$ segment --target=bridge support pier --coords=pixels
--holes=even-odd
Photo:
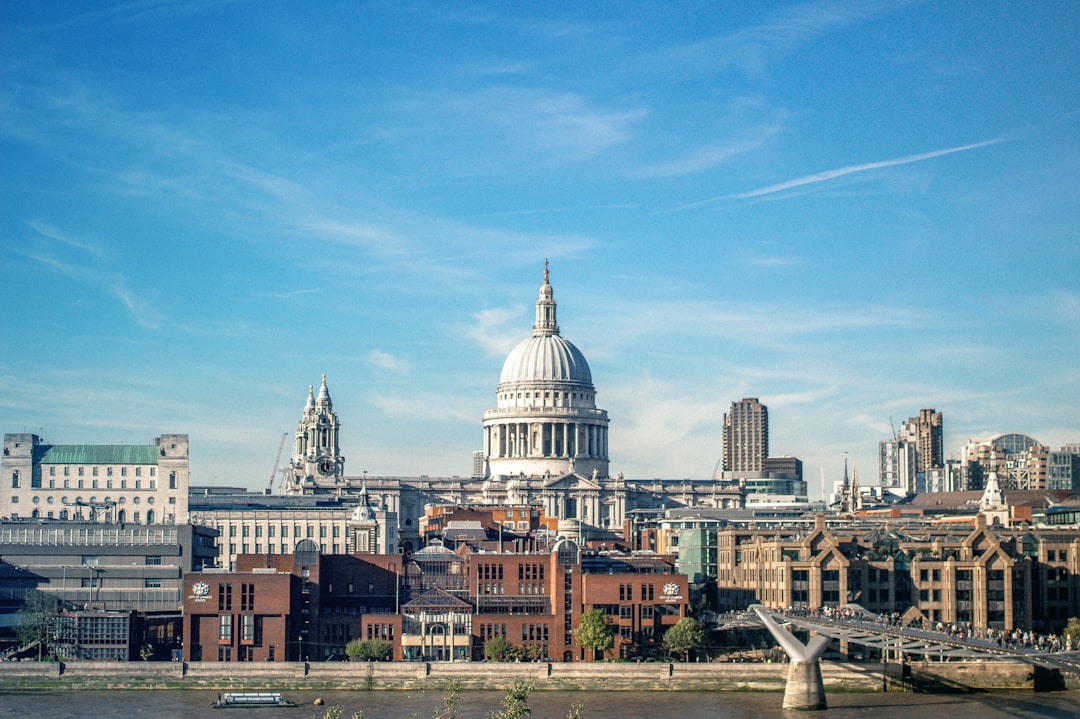
[[[783,709],[812,710],[823,710],[827,708],[827,704],[821,671],[819,658],[811,661],[797,661],[793,659],[790,663],[784,697]]]
[[[752,605],[752,609],[773,637],[788,655],[790,661],[783,705],[784,709],[811,710],[827,710],[827,704],[820,665],[820,659],[832,640],[822,635],[816,636],[805,646],[774,620],[771,612],[761,605]]]
[[[1064,678],[1060,670],[1035,665],[1030,676],[1033,680],[1033,687],[1035,692],[1063,691],[1067,689]]]

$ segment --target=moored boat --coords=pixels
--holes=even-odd
[[[211,708],[269,707],[297,707],[296,703],[286,700],[280,692],[230,692],[218,695],[217,701],[211,703]]]

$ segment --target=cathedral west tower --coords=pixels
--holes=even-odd
[[[514,348],[504,362],[497,391],[497,407],[486,411],[483,418],[485,476],[491,478],[529,477],[534,476],[560,477],[570,474],[597,477],[608,477],[608,419],[606,411],[596,407],[596,393],[588,363],[579,349],[560,335],[547,262],[539,292],[532,335]]]
[[[295,434],[295,443],[290,468],[291,479],[286,489],[286,494],[309,493],[312,488],[335,488],[343,481],[344,457],[341,456],[339,444],[340,424],[332,403],[324,373],[319,393],[316,398],[313,387],[309,387],[309,395]]]

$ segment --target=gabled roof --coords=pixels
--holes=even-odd
[[[423,611],[472,611],[472,605],[455,597],[442,589],[434,588],[425,592],[416,598],[402,605],[402,609],[405,613]]]
[[[571,473],[561,477],[553,478],[544,485],[545,489],[551,488],[556,489],[584,489],[601,490],[601,485],[591,479],[576,473]]]

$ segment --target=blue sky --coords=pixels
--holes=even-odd
[[[609,411],[611,470],[631,477],[708,478],[721,454],[720,426],[731,401],[754,395],[770,407],[771,453],[800,456],[815,496],[819,474],[838,479],[846,452],[864,484],[877,482],[876,444],[922,407],[944,412],[946,452],[957,453],[968,438],[1023,431],[1056,448],[1080,433],[1080,2],[559,3],[401,2],[151,2],[0,2],[0,318],[0,424],[6,432],[34,430],[53,443],[140,443],[166,431],[192,435],[192,482],[265,487],[280,437],[295,430],[308,390],[325,372],[344,430],[343,449],[349,474],[468,475],[506,353],[528,335],[545,257],[549,260],[562,333],[589,358],[601,406]]]

